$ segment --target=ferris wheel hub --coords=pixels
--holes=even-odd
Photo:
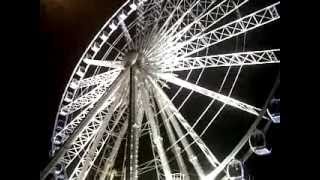
[[[146,56],[142,53],[136,50],[132,50],[128,51],[125,55],[124,60],[128,63],[126,63],[125,67],[129,68],[134,66],[138,68],[142,68],[145,67],[146,63],[145,64],[146,60]]]

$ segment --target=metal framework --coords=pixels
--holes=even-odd
[[[280,58],[280,49],[245,50],[246,34],[256,29],[273,23],[280,18],[279,7],[280,2],[265,5],[264,8],[241,15],[240,9],[250,3],[255,4],[254,0],[191,0],[128,0],[120,8],[102,27],[83,54],[71,76],[61,100],[52,135],[51,161],[40,174],[40,179],[47,179],[50,175],[57,179],[72,179],[76,180],[91,179],[119,179],[134,180],[141,179],[146,173],[155,173],[154,179],[185,180],[197,179],[204,180],[246,178],[242,165],[252,154],[265,155],[271,153],[267,147],[265,135],[271,124],[280,122],[279,112],[271,112],[268,106],[279,83],[278,78],[263,107],[258,107],[233,97],[232,93],[244,66],[249,68],[271,64],[275,68],[279,68]],[[208,129],[213,129],[218,117],[223,120],[221,113],[227,106],[256,119],[239,142],[225,158],[217,156],[217,149],[211,146],[212,142],[202,140]],[[210,99],[210,103],[203,109],[199,108],[202,114],[193,122],[184,115],[182,110],[185,104],[191,103],[189,99],[196,94],[201,95]],[[225,68],[228,67],[218,91],[201,85],[200,80],[205,71]],[[139,151],[143,143],[142,138],[150,138],[152,157],[149,161],[139,162]],[[244,48],[227,53],[217,53],[212,50],[217,44],[222,44],[236,38],[235,44]],[[227,94],[221,92],[228,82],[232,85]],[[237,69],[236,77],[231,78],[230,68]],[[245,148],[250,148],[242,157],[238,153]],[[201,131],[196,129],[201,122],[205,128]],[[190,76],[194,73],[198,74],[194,83]],[[263,121],[267,122],[263,129],[257,128]],[[221,107],[217,110],[209,110],[215,104]],[[189,90],[188,96],[183,96],[182,90]],[[182,102],[174,102],[179,96],[184,98]],[[208,114],[212,117],[209,122],[203,117]],[[173,86],[178,86],[178,90],[169,89]],[[244,39],[243,44],[239,40],[239,36]],[[167,90],[172,91],[172,95],[168,95]],[[195,71],[200,69],[200,74]]]

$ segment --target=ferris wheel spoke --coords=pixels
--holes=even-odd
[[[53,141],[54,142],[58,140],[59,138],[59,141],[65,141],[69,136],[77,127],[90,111],[92,108],[91,106],[87,106],[84,110],[82,110],[80,114],[79,114],[74,118],[64,127],[54,136]],[[107,104],[111,104],[112,100],[111,98],[110,100],[108,100]],[[57,142],[58,144],[62,142]]]
[[[150,97],[148,92],[144,89],[142,89],[143,93],[142,98],[143,104],[142,102],[146,115],[146,117],[150,126],[152,136],[152,140],[156,147],[157,152],[160,158],[161,164],[161,166],[164,172],[166,179],[171,180],[172,178],[171,171],[168,162],[163,146],[162,142],[162,138],[160,134],[160,129],[159,131],[158,125],[154,118],[155,116],[153,111],[149,105],[150,100],[147,100],[148,97]]]
[[[108,131],[104,132],[102,139],[99,142],[97,149],[93,152],[93,158],[90,162],[89,167],[84,166],[86,165],[85,163],[87,159],[83,158],[79,161],[77,165],[73,170],[70,176],[70,179],[84,179],[85,175],[86,177],[89,171],[91,167],[92,168],[94,164],[93,164],[103,149],[107,153],[112,152],[109,154],[104,154],[103,159],[105,162],[105,166],[106,164],[108,169],[105,170],[110,170],[110,167],[111,169],[113,165],[111,161],[112,160],[113,160],[117,154],[118,151],[124,135],[127,129],[128,123],[125,121],[122,126],[118,128],[119,132],[112,135]],[[86,150],[85,152],[86,154],[84,155],[87,155],[90,147],[94,144],[90,144]],[[82,176],[81,174],[85,169],[86,167],[86,171],[85,171]]]
[[[81,80],[73,82],[77,88],[82,88],[92,86],[99,84],[111,84],[119,75],[121,71],[122,70],[117,69],[113,69],[106,72],[91,76]]]
[[[187,16],[189,14],[193,7],[200,3],[200,0],[199,0],[192,4],[191,6],[187,11],[183,12],[181,16],[179,17],[169,29],[163,32],[157,32],[157,33],[162,35],[153,36],[156,37],[156,41],[152,44],[148,46],[148,50],[146,50],[147,55],[148,54],[152,52],[151,51],[160,46],[161,46],[162,42],[166,41],[163,39],[168,39],[165,37],[171,37],[167,35],[171,33],[169,32],[174,32],[174,30],[175,30],[184,23],[183,21],[185,16]]]
[[[169,118],[166,116],[168,115],[163,112],[165,111],[160,111],[160,114],[162,119],[167,133],[169,138],[170,143],[173,144],[173,152],[176,158],[179,168],[180,172],[184,174],[186,178],[184,179],[189,180],[189,174],[187,170],[186,166],[182,158],[181,153],[180,154],[181,148],[177,145],[179,144],[174,144],[175,142],[176,142],[176,138],[174,132],[173,132],[171,124],[169,122]],[[163,106],[162,105],[156,97],[155,99],[160,109],[162,109]],[[177,128],[176,125],[175,128]]]
[[[167,0],[163,10],[164,13],[165,11],[168,15],[168,16],[165,20],[165,21],[160,28],[158,32],[160,34],[161,34],[167,30],[170,24],[177,20],[179,18],[179,14],[181,14],[184,12],[181,10],[181,6],[182,7],[186,1],[187,0]],[[183,5],[181,5],[182,3]]]
[[[97,117],[90,121],[88,125],[84,127],[84,128],[80,133],[73,143],[71,143],[70,147],[66,152],[62,160],[66,165],[67,166],[69,166],[71,162],[75,159],[75,157],[79,155],[79,154],[86,146],[91,140],[97,132],[103,121],[103,119],[106,119],[111,112],[109,107],[105,109],[99,114],[99,117]],[[109,134],[111,134],[113,132],[110,130]],[[117,123],[120,120],[116,120]],[[111,106],[111,104],[107,105],[110,106]],[[101,113],[104,112],[103,114]]]
[[[187,24],[187,25],[177,32],[171,31],[175,33],[167,36],[161,36],[164,37],[169,37],[165,40],[168,42],[173,42],[171,43],[164,43],[169,47],[164,47],[164,49],[170,49],[170,45],[171,46],[174,46],[171,48],[175,48],[177,41],[185,41],[191,38],[195,38],[200,36],[205,31],[230,14],[249,1],[247,0],[240,0],[236,1],[232,0],[224,0],[212,8],[208,11],[204,11],[196,17],[194,19],[192,22]],[[208,40],[206,39],[201,39],[202,42],[203,40],[203,44],[208,44]],[[208,6],[209,8],[214,2]]]
[[[66,105],[61,108],[60,114],[64,116],[65,116],[74,112],[88,105],[93,104],[97,101],[98,101],[101,96],[106,92],[108,88],[108,83],[107,85],[103,84],[101,84],[82,96],[79,97],[73,101]]]
[[[153,0],[149,3],[144,5],[137,9],[137,19],[139,19],[137,24],[136,33],[137,34],[139,35],[137,40],[134,45],[138,48],[143,49],[143,45],[145,48],[146,44],[142,42],[147,40],[145,39],[149,39],[149,36],[158,29],[158,23],[160,19],[160,14],[162,1],[154,0]],[[149,35],[146,36],[146,34],[149,34]]]
[[[102,121],[102,119],[105,119],[105,117],[101,117],[101,118],[98,119],[98,118],[93,119],[83,130],[75,140],[70,146],[64,155],[61,161],[62,162],[64,163],[67,168],[75,158],[79,155],[81,151],[83,151],[86,146],[91,142],[92,142],[92,138],[94,137],[97,132],[97,131],[101,125]],[[107,131],[109,132],[108,136],[109,135],[117,136],[111,131]]]
[[[212,67],[233,66],[254,65],[265,64],[276,63],[280,63],[280,61],[277,57],[275,53],[280,52],[280,49],[274,49],[270,50],[256,51],[241,52],[226,54],[216,55],[197,57],[190,57],[174,59],[167,62],[164,61],[157,64],[161,72],[179,71],[195,69],[208,68]]]
[[[201,1],[200,0],[188,2],[187,0],[183,0],[176,3],[178,3],[175,8],[169,6],[175,6],[173,2],[168,1],[167,3],[171,5],[165,6],[164,10],[168,10],[169,8],[168,16],[164,23],[162,25],[159,31],[157,33],[160,35],[155,36],[156,38],[155,42],[151,45],[148,48],[147,53],[149,53],[157,47],[159,47],[159,44],[163,44],[164,42],[167,38],[165,37],[171,37],[167,35],[171,32],[175,32],[172,30],[179,27],[183,24],[185,24],[184,19],[184,17],[188,15],[188,16],[193,15],[192,17],[195,18],[191,10],[195,7],[199,8],[201,5]],[[207,2],[202,2],[203,3],[205,4]],[[179,13],[180,14],[182,15],[180,17]],[[169,25],[171,26],[169,29]]]
[[[163,101],[162,107],[166,110],[166,112],[170,114],[169,117],[176,117],[181,124],[188,132],[187,134],[191,134],[190,135],[205,155],[213,167],[216,167],[219,162],[217,159],[210,150],[201,139],[199,136],[193,129],[174,105],[162,90],[153,82],[152,83],[152,84],[156,90],[156,91],[158,95],[158,99]],[[186,135],[181,134],[180,136],[179,134],[179,140],[176,141],[175,144],[179,142],[185,140]],[[164,104],[168,104],[168,108],[164,108]],[[174,144],[172,144],[169,148],[171,148]],[[186,144],[185,147],[189,146],[190,145]],[[174,118],[171,122],[175,121]],[[176,125],[173,126],[176,127]]]
[[[189,82],[173,76],[168,74],[161,73],[157,73],[157,76],[164,80],[172,83],[177,85],[194,91],[199,93],[217,100],[223,103],[231,106],[241,110],[247,112],[256,116],[258,116],[261,109],[257,108],[253,106],[237,100],[232,98],[213,91],[207,89]]]
[[[123,126],[119,134],[116,138],[116,140],[110,154],[108,158],[107,158],[102,171],[99,179],[102,180],[104,180],[105,179],[107,174],[110,173],[110,172],[114,165],[115,161],[116,158],[120,148],[121,143],[124,138],[124,136],[127,130],[128,125],[128,121],[125,121],[123,124]],[[106,148],[105,150],[107,150]],[[105,155],[104,156],[105,158]]]
[[[103,156],[106,164],[107,162],[109,166],[113,166],[112,162],[111,164],[109,160],[109,159],[114,158],[114,157],[119,149],[119,144],[123,139],[123,135],[127,129],[127,122],[123,122],[123,127],[121,129],[119,124],[116,131],[120,131],[119,132],[113,133],[111,135],[111,131],[105,131],[101,139],[98,143],[96,150],[92,152],[92,157],[87,158],[83,157],[89,155],[93,142],[92,142],[84,152],[85,154],[81,159],[78,163],[76,167],[74,168],[70,177],[70,179],[84,179],[84,178],[88,173],[92,167],[93,167],[94,163],[101,152],[102,150],[108,153]],[[89,159],[90,163],[87,167],[86,163]],[[94,139],[94,142],[98,140]],[[112,153],[108,154],[110,151]]]
[[[41,173],[40,175],[40,179],[43,180],[47,177],[54,167],[64,156],[68,150],[68,148],[72,145],[87,126],[96,119],[96,115],[107,107],[106,102],[109,99],[115,95],[117,95],[117,90],[125,87],[125,82],[126,78],[128,75],[128,71],[124,71],[117,79],[116,83],[112,84],[110,88],[110,91],[106,92],[97,102],[96,104],[86,117],[77,127],[64,143],[45,168]],[[85,136],[84,139],[87,139],[87,136]],[[81,142],[83,141],[82,139]]]
[[[182,144],[183,148],[183,149],[177,146],[177,142],[179,142],[179,139],[178,141],[176,140],[173,142],[171,142],[171,148],[172,146],[175,150],[177,155],[175,156],[181,157],[181,151],[184,150],[187,152],[187,157],[188,155],[189,160],[193,166],[197,173],[199,177],[203,177],[204,176],[204,172],[201,166],[197,157],[194,152],[189,146],[189,144],[190,144],[186,138],[184,138],[180,140]],[[167,112],[165,108],[164,110],[167,115],[168,113],[168,118],[167,116],[164,120],[165,123],[166,121],[169,127],[172,125],[173,126],[176,133],[177,133],[178,137],[180,137],[184,136],[182,129],[181,129],[179,124],[176,120],[174,116],[168,110]],[[164,106],[160,101],[158,97],[157,99],[162,110],[164,107]],[[183,171],[180,172],[187,173],[184,175],[188,176],[188,173]],[[172,123],[170,124],[169,125],[169,120]],[[180,160],[178,161],[182,161],[182,162],[184,161]],[[184,165],[184,164],[185,163],[181,164]]]
[[[91,86],[98,84],[100,84],[98,86],[94,88],[90,91],[83,95],[75,99],[68,104],[64,106],[60,109],[60,114],[64,116],[65,116],[74,112],[88,105],[95,103],[106,91],[115,80],[117,78],[121,71],[117,69],[113,70],[111,70],[101,74],[91,77],[80,80],[75,82],[71,82],[70,86],[74,86],[78,88],[81,88]],[[71,84],[74,83],[74,85]]]
[[[102,60],[98,60],[90,59],[86,58],[85,60],[84,58],[84,62],[89,65],[105,67],[120,69],[124,69],[125,63],[124,61],[118,61]]]
[[[129,44],[129,47],[132,46],[132,38],[130,34],[126,24],[125,23],[125,19],[128,17],[124,14],[122,14],[118,17],[120,26],[124,34],[125,38]]]
[[[162,38],[169,34],[171,32],[173,32],[179,28],[177,27],[180,27],[184,22],[184,18],[192,12],[193,8],[197,7],[199,6],[196,6],[200,4],[200,0],[195,1],[193,4],[191,4],[186,11],[182,12],[182,14],[171,26],[171,27],[164,32],[162,34]]]
[[[208,29],[227,16],[236,10],[248,1],[249,0],[223,0],[223,1],[213,7],[207,11],[206,12],[207,8],[198,15],[198,16],[194,17],[194,20],[186,26],[182,28],[177,32],[176,31],[174,35],[168,36],[172,39],[174,39],[179,40],[182,36],[183,35],[189,34],[189,37],[198,37],[203,32]],[[212,7],[210,6],[216,2],[212,1],[210,5],[209,4],[208,8]],[[194,30],[199,29],[198,32]],[[200,30],[199,28],[200,25]],[[195,31],[196,33],[193,32]]]
[[[280,17],[278,10],[280,2],[274,4],[259,10],[246,16],[215,29],[209,32],[203,34],[197,37],[197,36],[193,37],[186,41],[179,43],[175,46],[175,49],[182,49],[185,53],[179,57],[187,57],[193,54],[205,49],[209,46],[211,46],[226,40],[244,33],[279,19]],[[206,39],[209,43],[203,43],[202,39]],[[163,53],[167,53],[168,50],[163,52]]]
[[[122,102],[124,99],[120,96],[117,97],[115,101],[110,107],[108,114],[104,117],[96,131],[97,131],[92,143],[85,152],[82,159],[80,161],[78,165],[79,170],[78,168],[75,172],[79,172],[79,174],[77,174],[77,179],[85,179],[94,162],[104,145],[106,141],[110,136],[110,132],[115,132],[115,129],[119,122],[121,117],[124,112],[126,108],[126,105],[123,105],[121,109],[119,106],[121,106]],[[108,129],[108,125],[110,122],[112,117],[114,118],[115,122],[113,122],[110,129]],[[121,111],[121,113],[114,113],[117,109]],[[111,145],[110,141],[107,145]],[[71,180],[73,178],[72,174],[71,176]]]

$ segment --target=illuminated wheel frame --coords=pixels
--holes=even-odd
[[[248,0],[197,1],[193,0],[137,0],[124,3],[120,8],[102,27],[81,57],[69,81],[61,100],[53,132],[51,153],[52,159],[41,175],[41,179],[46,179],[50,173],[57,179],[115,179],[119,178],[136,179],[149,172],[155,172],[157,179],[185,179],[201,179],[205,180],[218,179],[243,179],[244,175],[242,164],[251,154],[264,155],[271,153],[267,147],[265,134],[272,122],[278,123],[265,108],[258,108],[236,99],[231,96],[243,66],[262,66],[266,64],[280,64],[279,56],[280,50],[276,49],[249,51],[237,47],[236,52],[216,54],[210,48],[237,37],[236,45],[245,46],[237,41],[240,36],[244,36],[243,44],[245,41],[245,33],[279,19],[279,2],[266,6],[259,10],[240,17],[239,8],[246,5]],[[242,113],[250,114],[253,119],[249,128],[229,154],[224,157],[217,157],[213,148],[208,146],[202,138],[218,118],[223,119],[221,113],[227,107],[235,108]],[[191,124],[181,111],[185,107],[196,93],[209,98],[210,102],[205,106],[196,120]],[[204,72],[217,69],[226,69],[218,86],[218,91],[213,91],[198,84]],[[150,137],[153,157],[150,161],[138,163],[139,147],[139,138]],[[228,82],[231,85],[225,96],[221,91]],[[260,130],[256,127],[264,120],[268,123]],[[230,78],[231,67],[237,69],[236,75]],[[121,147],[127,150],[122,157],[118,157]],[[225,19],[233,16],[238,18],[224,24]],[[247,147],[248,152],[240,158],[239,153]],[[205,124],[201,131],[196,132],[199,123]],[[211,114],[210,120],[203,122],[207,114]],[[115,164],[120,161],[122,168],[115,168]],[[215,105],[219,107],[213,112],[210,108]]]

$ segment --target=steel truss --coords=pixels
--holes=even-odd
[[[231,95],[243,66],[251,66],[271,64],[280,64],[280,49],[253,50],[249,51],[244,50],[230,53],[212,54],[210,48],[275,21],[280,18],[279,8],[280,1],[226,23],[225,19],[237,12],[250,1],[248,0],[215,0],[211,1],[201,0],[128,0],[102,27],[82,55],[69,81],[62,98],[57,115],[52,138],[52,159],[40,175],[40,179],[46,179],[50,173],[57,179],[110,179],[117,177],[124,179],[136,180],[146,173],[155,172],[157,179],[175,180],[179,178],[185,180],[197,178],[203,180],[215,179],[222,174],[223,179],[233,179],[229,173],[230,162],[245,162],[252,153],[263,155],[267,153],[266,142],[259,146],[249,141],[252,135],[264,137],[272,122],[278,122],[266,108],[279,82],[277,81],[263,108],[238,100]],[[228,156],[219,158],[201,137],[207,129],[214,127],[214,121],[226,105],[257,118],[245,135]],[[211,99],[211,101],[193,125],[180,111],[194,91]],[[203,87],[199,81],[203,72],[208,69],[217,69],[222,67],[229,67],[218,92]],[[139,162],[140,139],[149,134],[153,159],[143,162]],[[202,118],[215,101],[223,103],[210,122],[204,122]],[[226,81],[231,79],[229,73],[231,68],[238,68],[238,72],[233,81],[228,96],[220,93]],[[191,91],[181,104],[177,105],[173,102],[183,88]],[[197,69],[202,70],[195,83],[189,81],[191,72]],[[172,85],[180,87],[170,98],[164,90]],[[251,147],[240,160],[235,160],[248,141]],[[200,122],[206,124],[205,129],[199,133],[195,129]],[[256,128],[262,120],[268,121],[262,131]],[[119,154],[122,146],[125,150],[123,159]],[[122,162],[122,169],[116,169],[118,160]],[[184,72],[188,73],[186,78],[179,77]],[[243,178],[243,172],[239,172],[239,177]],[[196,174],[189,172],[190,167]],[[205,160],[198,160],[201,155]],[[259,130],[260,134],[253,134]]]

